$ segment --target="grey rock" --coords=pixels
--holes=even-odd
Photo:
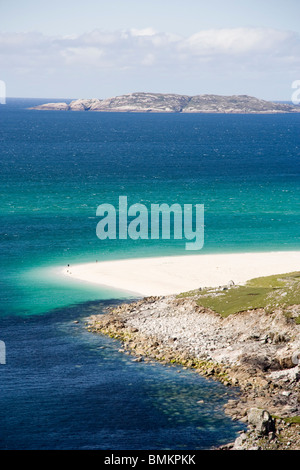
[[[255,114],[292,113],[300,112],[300,107],[287,104],[270,102],[245,95],[224,96],[214,95],[202,95],[192,96],[173,94],[151,93],[132,93],[102,100],[97,98],[89,99],[80,99],[72,101],[69,105],[65,103],[48,103],[31,108],[38,110],[59,110],[82,111],[113,112],[131,112],[164,113],[224,113]]]
[[[47,110],[67,111],[70,109],[68,104],[61,102],[59,103],[49,103],[42,105],[36,106],[38,107],[31,108],[29,109]]]
[[[267,435],[272,432],[275,432],[275,423],[273,419],[267,410],[265,410],[258,408],[251,408],[248,415],[248,423],[255,428],[256,432],[257,432],[262,435]]]
[[[235,285],[234,280],[233,282],[232,280],[228,282],[227,287],[228,288],[233,287]]]

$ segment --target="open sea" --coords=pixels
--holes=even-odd
[[[0,105],[0,182],[1,194],[0,217],[0,338],[6,344],[6,364],[0,364],[0,449],[94,449],[139,450],[208,449],[234,440],[244,424],[231,421],[223,412],[223,404],[236,393],[216,382],[199,377],[196,373],[178,367],[132,362],[132,358],[119,352],[120,343],[85,331],[85,318],[92,313],[105,311],[108,306],[133,298],[126,293],[72,281],[57,275],[54,268],[88,261],[169,255],[190,255],[185,250],[185,240],[99,240],[96,235],[98,204],[109,203],[117,207],[119,196],[128,196],[128,204],[142,203],[148,207],[154,203],[205,204],[205,243],[202,253],[300,250],[300,114],[274,115],[129,114],[113,113],[34,111],[27,108],[50,100],[8,99],[6,105]]]

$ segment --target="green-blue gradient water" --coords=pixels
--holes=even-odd
[[[14,102],[0,108],[1,183],[1,266],[6,267],[2,271],[0,281],[6,296],[1,303],[1,310],[21,313],[37,313],[75,302],[102,298],[111,298],[112,293],[88,288],[80,290],[60,281],[49,285],[35,268],[106,259],[189,253],[185,251],[185,240],[114,240],[100,241],[96,236],[96,208],[103,203],[110,203],[117,207],[120,194],[128,197],[128,204],[141,203],[150,208],[151,203],[205,204],[205,243],[203,252],[260,251],[298,249],[300,240],[299,195],[300,149],[300,115],[215,115],[91,113],[41,112],[26,109],[32,102]]]
[[[145,365],[135,365],[119,354],[115,342],[86,333],[82,327],[74,328],[71,320],[84,318],[89,311],[129,297],[126,293],[73,282],[56,274],[54,268],[74,263],[108,259],[185,254],[185,240],[99,240],[96,236],[96,208],[103,203],[118,205],[119,195],[128,196],[128,204],[141,203],[149,207],[153,203],[205,204],[205,245],[201,253],[251,251],[298,250],[300,241],[299,190],[300,156],[299,115],[213,115],[38,112],[27,108],[38,104],[38,100],[8,100],[7,105],[0,105],[0,182],[1,188],[0,225],[0,337],[7,345],[7,364],[1,367],[1,423],[1,444],[3,448],[112,448],[116,449],[163,448],[204,448],[228,440],[241,427],[219,414],[224,392],[223,386],[203,380],[188,371],[182,381],[176,371],[159,366],[150,369]],[[175,400],[174,414],[169,411],[169,394],[161,384],[169,383],[176,396],[182,386],[192,399]],[[207,416],[207,399],[202,410],[195,411],[195,402],[206,386],[209,394],[216,398]],[[135,403],[139,412],[130,427],[127,415],[122,418],[120,410],[126,408],[130,416]],[[82,407],[77,422],[73,414],[78,407]],[[159,412],[152,414],[154,403],[160,403]],[[35,425],[30,426],[33,409],[36,414]],[[172,437],[178,433],[185,436],[180,442]],[[104,400],[110,400],[107,414]],[[216,427],[211,423],[216,416]]]

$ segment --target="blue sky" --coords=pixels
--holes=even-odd
[[[49,2],[41,0],[0,0],[0,80],[5,80],[8,96],[59,98],[104,98],[136,91],[169,92],[193,95],[205,93],[228,94],[248,94],[267,99],[291,100],[292,82],[300,79],[300,0],[184,0],[114,0],[108,1],[96,0],[53,0]]]

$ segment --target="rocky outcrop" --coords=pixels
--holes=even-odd
[[[279,103],[270,102],[245,95],[228,96],[210,95],[202,95],[192,96],[173,94],[145,93],[132,93],[102,100],[98,99],[80,99],[72,101],[70,104],[62,103],[49,103],[37,106],[30,109],[41,110],[85,111],[110,112],[162,113],[219,113],[260,114],[291,113],[300,112],[300,107]]]
[[[258,408],[252,408],[249,413],[248,416],[248,421],[249,425],[253,427],[259,435],[267,435],[270,433],[275,431],[275,422],[267,410],[265,410]]]
[[[238,400],[229,400],[225,407],[225,412],[233,418],[248,424],[249,430],[241,436],[237,442],[224,447],[228,449],[283,448],[283,443],[289,448],[300,448],[299,425],[288,426],[286,419],[293,417],[297,420],[300,415],[300,397],[299,388],[300,376],[299,365],[290,359],[296,357],[300,350],[300,325],[284,309],[278,308],[271,312],[259,309],[236,313],[224,318],[210,309],[199,306],[193,298],[178,298],[174,296],[146,298],[137,302],[122,305],[111,310],[107,314],[95,315],[87,319],[89,331],[108,335],[123,342],[123,351],[134,356],[134,360],[141,361],[159,360],[165,363],[178,364],[195,370],[204,376],[221,381],[224,385],[239,387],[240,393]],[[277,416],[276,425],[281,422],[281,427],[274,428],[275,422],[272,416]],[[299,307],[295,305],[292,309],[298,316]]]
[[[34,108],[29,108],[32,109],[44,109],[51,110],[64,111],[68,111],[70,108],[71,107],[67,104],[63,102],[59,102],[57,103],[49,103],[46,105],[41,105]]]
[[[239,451],[244,450],[252,450],[256,451],[261,450],[300,450],[300,442],[299,425],[293,424],[290,422],[277,417],[272,417],[268,411],[260,408],[251,408],[248,413],[248,430],[240,433],[240,435],[234,442],[222,447],[221,450],[235,450]]]
[[[293,106],[266,101],[245,95],[235,96],[200,95],[191,98],[186,106],[183,110],[184,113],[196,113],[200,112],[205,113],[230,113],[253,114],[269,113],[294,112],[298,109]]]

